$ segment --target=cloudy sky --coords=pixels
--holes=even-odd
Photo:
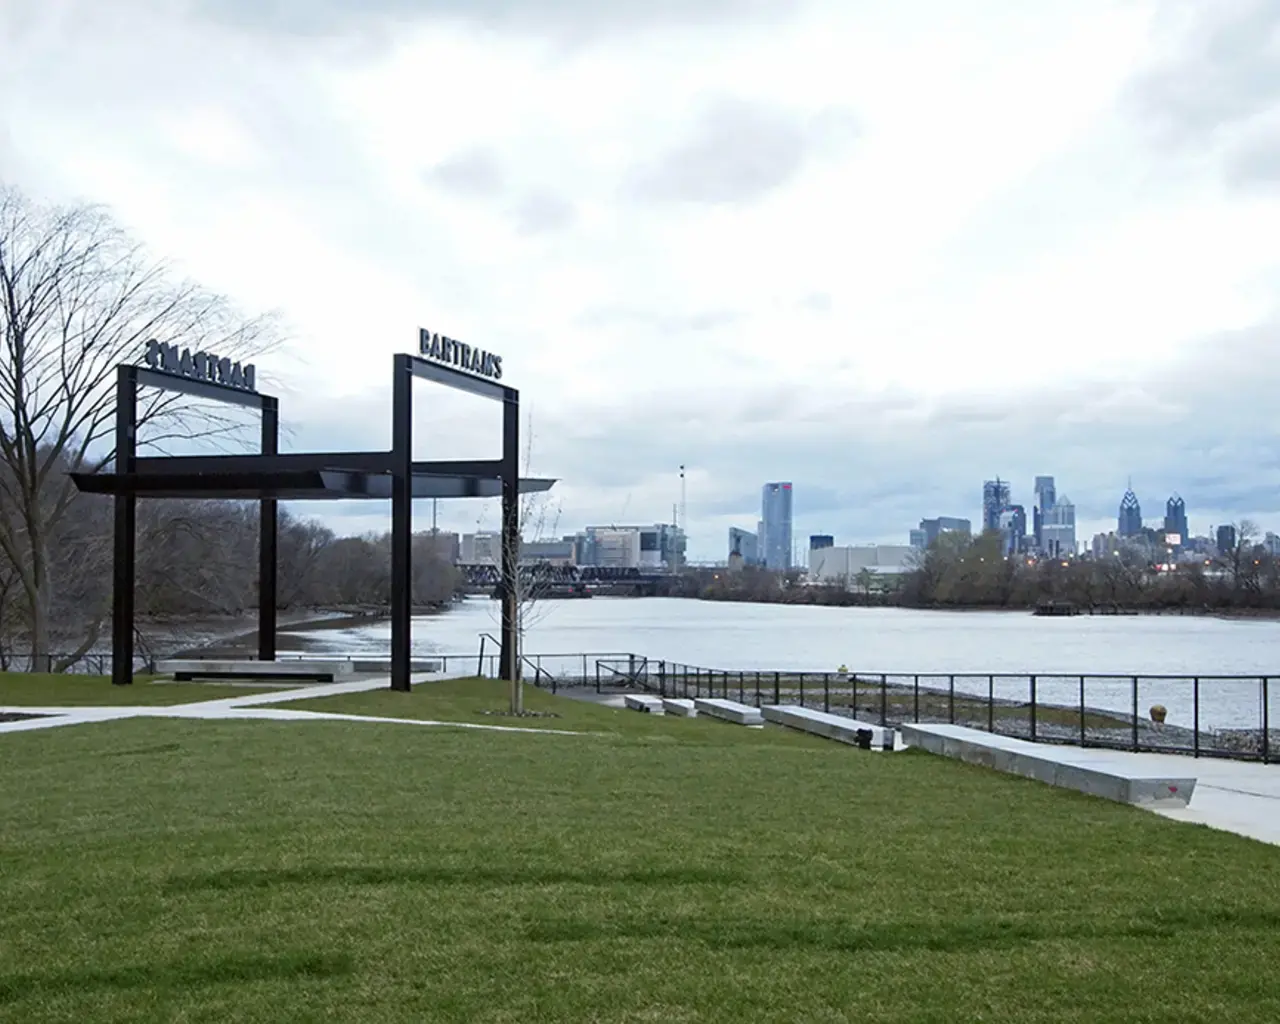
[[[978,516],[982,478],[1000,474],[1029,505],[1033,474],[1049,472],[1077,506],[1082,536],[1110,525],[1129,476],[1150,517],[1174,490],[1185,496],[1193,530],[1247,516],[1280,531],[1277,394],[1280,366],[1280,0],[574,0],[5,0],[0,6],[0,176],[43,198],[101,201],[154,250],[251,311],[281,310],[291,344],[265,362],[296,450],[388,445],[390,355],[413,349],[421,325],[503,355],[507,381],[522,389],[532,474],[558,476],[559,526],[670,520],[686,463],[692,558],[723,558],[727,526],[754,527],[764,480],[795,481],[797,533],[834,532],[840,542],[899,542],[922,515]],[[418,458],[496,455],[497,410],[421,385]],[[386,508],[310,506],[343,532],[387,528]],[[473,502],[440,506],[442,526],[495,525],[496,511]]]

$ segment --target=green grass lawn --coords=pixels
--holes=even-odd
[[[0,706],[66,706],[171,705],[249,695],[255,692],[266,692],[252,687],[237,687],[208,683],[179,683],[139,676],[131,686],[112,686],[109,677],[72,674],[0,673]]]
[[[127,721],[0,736],[0,1014],[3,1021],[777,1021],[1266,1021],[1280,1020],[1280,849],[923,754],[877,755],[786,733],[620,712],[565,701],[559,725],[590,726],[599,735],[561,736],[357,723]],[[412,695],[368,694],[375,711],[431,709],[426,685]]]
[[[492,712],[505,712],[509,706],[507,683],[490,679],[462,679],[417,684],[409,694],[383,689],[289,702],[279,706],[291,709],[441,721],[452,721],[538,730],[564,730],[618,734],[658,741],[695,740],[706,743],[799,744],[825,750],[830,742],[787,730],[751,730],[705,718],[691,719],[650,715],[588,701],[558,696],[525,684],[524,701],[526,711],[551,712],[555,717],[516,718]]]

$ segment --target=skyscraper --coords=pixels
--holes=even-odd
[[[1033,533],[1036,549],[1043,549],[1042,526],[1045,520],[1047,512],[1056,505],[1056,492],[1054,476],[1037,476],[1034,483],[1035,503],[1033,509]]]
[[[1019,505],[1011,505],[1002,510],[999,517],[998,527],[1001,532],[1003,549],[1006,555],[1018,554],[1025,549],[1026,537],[1026,522],[1025,509]]]
[[[1187,544],[1189,539],[1189,531],[1184,500],[1179,495],[1175,494],[1169,498],[1166,506],[1165,527],[1166,535],[1172,534],[1177,536],[1178,540],[1174,543],[1179,546]]]
[[[1138,498],[1130,487],[1124,493],[1119,509],[1117,534],[1121,537],[1131,537],[1141,535],[1143,528],[1143,524],[1141,510]]]
[[[1218,551],[1221,555],[1229,555],[1233,553],[1237,544],[1237,532],[1235,526],[1227,524],[1218,527],[1216,533],[1216,544]]]
[[[729,553],[731,560],[735,555],[740,557],[746,565],[758,565],[758,538],[756,534],[736,527],[729,527]]]
[[[764,566],[769,570],[784,571],[790,569],[792,564],[793,508],[792,484],[788,482],[772,482],[765,484],[762,490],[762,524],[760,538],[760,553]]]
[[[1000,512],[1011,504],[1009,483],[1001,481],[998,477],[994,480],[985,481],[983,485],[983,531],[998,531],[1000,527]]]
[[[1051,557],[1060,558],[1072,557],[1076,554],[1075,507],[1065,495],[1063,499],[1055,501],[1054,505],[1043,514],[1041,550]]]

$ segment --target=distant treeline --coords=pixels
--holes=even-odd
[[[1032,559],[1003,556],[999,534],[987,534],[974,538],[944,533],[929,550],[921,552],[907,572],[889,578],[866,573],[828,585],[802,585],[799,572],[782,574],[753,568],[731,573],[721,570],[700,577],[696,596],[709,600],[850,606],[869,605],[965,609],[1031,609],[1048,602],[1066,603],[1081,608],[1119,608],[1158,611],[1280,611],[1280,562],[1256,542],[1257,531],[1247,520],[1238,525],[1236,548],[1210,559],[1190,562],[1172,571],[1157,571],[1151,558],[1139,550],[1124,550],[1100,559]]]
[[[149,619],[214,619],[247,614],[257,608],[259,518],[257,503],[149,499],[137,505],[136,619],[142,624]],[[278,530],[278,606],[282,611],[320,609],[385,609],[390,606],[390,533],[341,538],[316,521],[297,517],[281,509]],[[56,522],[46,557],[49,639],[43,653],[68,654],[92,647],[109,629],[112,577],[112,502],[102,498],[77,495]],[[0,668],[22,664],[31,652],[30,598],[8,556],[0,549]],[[447,604],[461,583],[458,573],[442,556],[429,533],[414,537],[413,601],[419,607]]]

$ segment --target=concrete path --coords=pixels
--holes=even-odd
[[[1187,776],[1197,779],[1190,805],[1184,807],[1145,806],[1142,808],[1173,820],[1202,824],[1280,846],[1280,765],[1163,754],[1139,753],[1053,744],[1037,744],[1037,750],[1046,758],[1055,758],[1066,764],[1097,764],[1101,767],[1123,765],[1135,771],[1152,775]]]
[[[292,710],[267,705],[383,689],[389,685],[387,677],[370,676],[336,683],[302,686],[286,691],[275,690],[241,696],[164,706],[103,706],[65,707],[0,706],[0,714],[12,713],[43,716],[11,722],[0,722],[0,734],[136,718],[168,718],[214,720],[329,721],[342,721],[456,728],[497,732],[584,735],[575,731],[502,725],[413,719]],[[410,677],[413,683],[424,683],[433,677],[426,675]]]

